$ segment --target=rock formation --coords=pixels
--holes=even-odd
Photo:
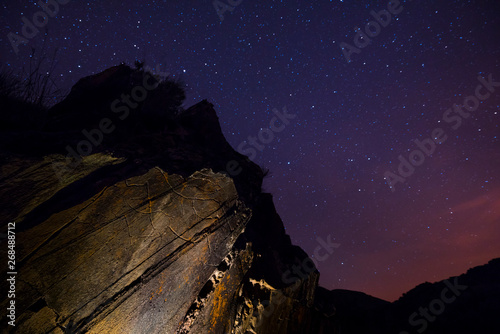
[[[259,167],[232,149],[223,137],[213,105],[203,101],[178,115],[164,117],[162,125],[142,123],[146,107],[153,108],[149,99],[130,111],[130,119],[120,120],[110,107],[115,97],[140,85],[142,76],[126,66],[117,66],[98,75],[80,80],[65,100],[48,111],[48,119],[38,132],[3,134],[1,196],[10,202],[0,210],[1,222],[16,222],[17,243],[16,332],[24,333],[286,333],[333,332],[329,318],[314,306],[314,297],[319,275],[312,262],[303,276],[285,284],[281,276],[294,265],[301,265],[309,257],[299,248],[292,245],[276,212],[270,195],[261,192],[263,173]],[[66,147],[76,151],[81,140],[92,141],[82,130],[92,133],[96,142],[91,153],[78,160]],[[99,135],[93,131],[105,117],[117,128],[112,133]],[[231,176],[226,170],[229,162],[236,162],[239,170]],[[2,329],[12,329],[2,318]],[[6,309],[6,299],[0,306]]]
[[[66,99],[49,110],[44,122],[28,130],[5,130],[0,133],[1,178],[0,195],[4,204],[0,209],[3,234],[9,222],[16,222],[16,327],[8,326],[8,318],[2,317],[1,326],[3,333],[225,333],[245,334],[316,333],[397,333],[408,328],[407,315],[430,301],[421,297],[434,298],[437,287],[419,286],[420,293],[411,292],[393,304],[360,293],[342,290],[328,291],[318,286],[319,273],[303,250],[292,244],[274,207],[272,196],[261,190],[264,171],[234,150],[224,139],[213,104],[203,101],[184,111],[178,112],[182,93],[172,84],[148,91],[144,99],[120,104],[123,95],[137,97],[149,74],[120,65],[78,82]],[[489,281],[481,274],[469,283],[478,294],[466,297],[436,322],[438,331],[430,326],[428,333],[446,333],[442,329],[453,322],[466,301],[487,300],[482,307],[488,313],[498,305],[500,278],[497,260],[488,267]],[[5,239],[0,242],[0,258],[7,258]],[[4,299],[0,304],[2,311],[7,308],[10,300]],[[2,279],[2,291],[7,291],[9,283]],[[84,151],[82,158],[73,152]],[[492,300],[485,295],[494,291]]]

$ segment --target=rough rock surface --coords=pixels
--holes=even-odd
[[[119,66],[79,82],[65,101],[49,110],[49,118],[41,131],[3,134],[0,197],[9,203],[0,209],[1,222],[16,221],[17,242],[16,333],[333,333],[330,318],[314,307],[314,297],[319,275],[311,261],[309,269],[303,276],[284,282],[284,273],[294,265],[301,265],[309,258],[301,249],[292,245],[274,208],[271,196],[261,192],[263,173],[260,168],[232,149],[223,136],[213,106],[205,100],[165,122],[165,126],[148,131],[131,122],[119,123],[109,111],[109,104],[117,89],[108,82],[121,82],[132,73],[129,68]],[[102,143],[80,161],[65,159],[64,146],[77,144],[83,128],[90,129],[98,124],[100,118],[109,117],[120,129],[104,138]],[[226,171],[228,161],[236,161],[241,171],[230,176]],[[2,331],[13,330],[2,317]],[[98,85],[99,99],[92,98]],[[8,300],[3,300],[0,306],[5,310]],[[6,256],[3,246],[1,256]]]
[[[262,192],[263,171],[231,147],[224,138],[213,106],[205,100],[179,114],[164,116],[162,112],[172,110],[179,99],[154,91],[122,121],[110,107],[113,100],[142,83],[145,74],[122,65],[79,81],[65,100],[52,108],[36,130],[31,123],[28,131],[18,124],[15,130],[0,129],[0,233],[6,234],[8,222],[16,222],[16,327],[7,326],[8,317],[2,316],[0,326],[2,333],[132,333],[186,333],[283,334],[287,333],[370,334],[420,332],[424,324],[417,328],[407,318],[440,297],[447,282],[425,283],[410,291],[392,304],[359,292],[325,289],[318,286],[319,273],[305,252],[292,244],[275,209],[271,195]],[[425,324],[425,333],[498,333],[497,317],[500,304],[500,258],[456,278],[467,287],[436,319]],[[85,138],[81,130],[96,129],[103,118],[109,119],[117,128],[107,135],[81,160],[67,157],[66,146],[74,148]],[[6,311],[8,282],[2,279],[0,308]],[[7,238],[0,241],[0,258],[7,259]],[[6,261],[1,261],[1,271],[7,273]]]

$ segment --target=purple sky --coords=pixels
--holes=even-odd
[[[234,147],[250,147],[248,137],[268,134],[274,108],[295,115],[255,156],[254,162],[270,169],[272,175],[265,181],[265,190],[273,194],[277,208],[293,241],[312,256],[320,237],[341,244],[334,252],[318,263],[322,286],[358,290],[390,301],[421,282],[439,280],[455,275],[500,255],[500,128],[500,87],[479,88],[479,94],[485,98],[474,111],[453,111],[454,104],[462,105],[467,97],[476,95],[480,75],[500,83],[500,2],[491,0],[469,1],[403,2],[389,6],[392,11],[390,22],[382,14],[382,25],[370,24],[372,38],[357,40],[359,48],[350,54],[350,63],[343,53],[340,45],[354,49],[355,26],[365,33],[367,23],[376,19],[369,13],[388,9],[388,1],[231,1],[236,6],[224,13],[222,22],[211,1],[72,1],[59,5],[58,11],[15,53],[8,36],[11,32],[22,37],[23,17],[30,21],[41,8],[34,0],[5,0],[0,7],[3,24],[0,36],[0,49],[3,67],[17,71],[28,64],[32,46],[39,52],[45,40],[45,54],[49,56],[58,48],[57,65],[53,75],[59,87],[67,91],[79,78],[99,72],[123,61],[131,65],[137,58],[188,83],[187,107],[205,98],[215,104],[225,136]],[[403,183],[396,183],[393,193],[384,178],[386,172],[398,173],[399,155],[408,160],[412,153],[417,165]],[[434,148],[431,156],[411,152],[419,149],[414,140],[429,141],[435,128],[441,128],[446,140]],[[476,100],[469,98],[472,110]]]

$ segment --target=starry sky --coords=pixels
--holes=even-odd
[[[248,136],[268,135],[274,109],[296,115],[256,152],[253,161],[271,170],[263,188],[273,194],[277,209],[292,240],[314,258],[314,251],[320,244],[319,238],[341,244],[332,253],[315,259],[321,274],[320,284],[330,289],[353,289],[391,301],[420,283],[441,280],[500,256],[500,83],[500,41],[500,2],[493,0],[461,1],[401,1],[400,5],[386,1],[277,1],[220,0],[218,14],[212,1],[115,1],[63,1],[43,23],[40,6],[33,0],[4,0],[0,6],[1,16],[0,52],[2,68],[18,71],[29,63],[31,47],[49,57],[57,49],[57,66],[51,74],[60,89],[67,91],[79,79],[123,62],[131,64],[136,60],[145,60],[147,65],[169,73],[187,84],[186,108],[206,98],[215,105],[225,136],[234,147],[250,148]],[[8,33],[22,35],[23,19],[33,22],[34,15],[42,27],[14,51]],[[407,161],[413,156],[416,166],[411,174],[390,187],[386,175],[399,175],[400,156]],[[411,152],[420,149],[414,141],[426,142],[441,137],[430,156]],[[371,12],[378,12],[392,9],[391,18],[380,15],[381,24],[368,24],[375,19]],[[484,100],[468,97],[475,96],[480,76],[493,83],[478,89]],[[460,108],[466,100],[472,111]],[[442,133],[432,134],[437,127]]]

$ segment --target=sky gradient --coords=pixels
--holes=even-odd
[[[44,27],[15,52],[8,33],[22,35],[23,17],[33,22],[33,15],[42,9],[34,0],[5,0],[1,4],[2,30],[0,36],[0,51],[3,67],[17,71],[28,64],[32,46],[50,56],[58,48],[53,76],[58,86],[66,92],[79,79],[123,62],[131,64],[136,60],[145,60],[148,66],[168,72],[188,84],[186,108],[206,98],[215,105],[225,136],[233,147],[249,147],[249,136],[257,137],[268,129],[276,109],[296,116],[256,152],[254,161],[272,172],[265,182],[265,190],[273,194],[278,211],[293,242],[313,256],[319,237],[341,244],[328,258],[317,262],[321,275],[320,284],[330,289],[340,288],[361,291],[391,301],[418,284],[457,275],[500,255],[500,87],[492,84],[477,90],[481,77],[500,83],[500,2],[491,0],[418,2],[410,1],[390,4],[386,1],[220,1],[235,4],[219,15],[211,1],[62,1],[53,17],[48,16]],[[401,156],[407,160],[418,147],[414,142],[433,138],[436,127],[441,129],[442,144],[435,144],[432,155],[423,155],[412,174],[390,188],[384,174],[397,172]],[[454,105],[463,105],[467,97],[487,94],[474,111],[453,111]],[[366,31],[367,22],[377,20],[373,14],[389,8],[392,12],[390,20],[381,13],[378,26],[372,22]],[[371,35],[356,41],[356,28]]]

